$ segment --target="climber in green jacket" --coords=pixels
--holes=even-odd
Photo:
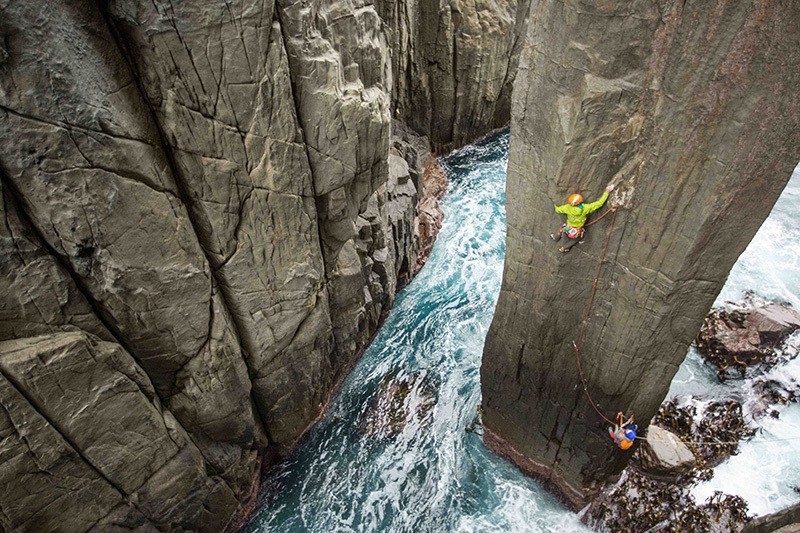
[[[555,212],[567,215],[567,222],[562,226],[558,232],[550,235],[554,241],[558,241],[566,234],[568,241],[565,245],[559,248],[560,252],[567,253],[576,244],[581,242],[585,232],[584,227],[588,215],[602,207],[605,203],[610,193],[615,187],[609,183],[600,199],[592,203],[584,204],[582,195],[578,194],[572,194],[568,199],[568,203],[560,206],[555,205]]]

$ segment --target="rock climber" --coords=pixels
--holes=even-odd
[[[584,227],[588,215],[600,208],[604,205],[611,191],[614,190],[614,185],[609,184],[600,199],[592,203],[584,204],[582,195],[578,194],[572,194],[568,199],[568,203],[560,206],[555,206],[555,212],[567,215],[567,222],[560,228],[558,232],[550,235],[553,240],[557,242],[566,234],[567,238],[567,243],[559,248],[559,252],[565,253],[569,252],[572,247],[582,241],[585,232]]]
[[[613,428],[609,426],[608,430],[611,437],[620,449],[627,450],[632,446],[636,438],[637,427],[632,420],[634,419],[633,415],[625,422],[623,413],[618,413],[617,418],[617,422]]]

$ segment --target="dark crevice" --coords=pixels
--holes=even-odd
[[[73,124],[65,121],[51,120],[41,117],[24,113],[0,104],[0,111],[28,120],[40,123],[48,126],[83,132],[88,135],[93,134],[101,134],[112,138],[130,141],[140,143],[149,146],[156,147],[145,139],[126,136],[115,132],[111,133],[103,130],[91,130],[79,125]]]
[[[459,95],[458,96],[459,84],[458,61],[458,42],[457,35],[461,22],[462,15],[457,11],[454,12],[451,5],[452,41],[452,75],[454,87],[453,88],[453,105],[450,130],[450,137],[449,144],[456,144],[456,129],[458,105]]]
[[[4,172],[0,171],[0,182],[4,190],[4,201],[8,203],[9,197],[22,224],[28,228],[45,250],[67,273],[78,290],[87,302],[96,317],[112,336],[116,342],[135,358],[140,367],[145,368],[136,357],[136,353],[125,340],[123,335],[107,317],[104,310],[98,303],[90,291],[83,283],[83,279],[74,269],[73,264],[54,248],[41,232],[24,207],[24,200],[13,182]]]
[[[516,377],[516,381],[518,385],[520,385],[519,381],[520,379],[521,371],[523,364],[523,358],[525,346],[525,343],[523,343],[519,351],[519,355],[517,360]]]
[[[101,5],[100,11],[110,32],[113,37],[130,72],[146,105],[149,116],[159,136],[160,144],[170,171],[175,181],[179,199],[186,206],[192,206],[191,196],[188,191],[182,176],[178,171],[178,167],[174,153],[160,122],[158,121],[153,104],[148,97],[148,93],[141,84],[141,78],[132,59],[131,53],[105,5]],[[234,314],[230,312],[231,308],[223,291],[219,291],[220,299],[229,312],[231,324],[236,332],[245,365],[249,368],[247,355],[241,343],[241,328]],[[187,217],[200,244],[209,267],[213,264],[209,257],[208,248],[201,237],[203,234],[199,230],[192,215]],[[259,419],[267,434],[269,434],[265,417],[257,410]],[[211,290],[208,297],[213,301],[213,294]],[[183,43],[177,28],[174,29]],[[215,273],[211,271],[211,276],[216,279]],[[258,402],[253,402],[256,407]]]
[[[10,209],[14,209],[9,203],[4,192],[2,191],[2,187],[0,187],[0,194],[3,200],[3,216],[4,224],[9,234],[11,241],[16,249],[17,255],[24,266],[27,266],[23,253],[18,244],[18,240],[15,236],[8,219]],[[32,297],[31,302],[35,304],[35,300]]]

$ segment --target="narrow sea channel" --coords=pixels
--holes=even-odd
[[[521,475],[517,469],[486,450],[479,435],[464,430],[473,421],[480,398],[479,370],[483,345],[499,293],[505,248],[505,184],[509,137],[508,131],[457,151],[441,161],[452,183],[442,203],[446,219],[428,264],[398,298],[385,325],[344,384],[325,417],[310,433],[293,457],[275,469],[262,489],[259,508],[243,532],[393,532],[532,532],[569,533],[590,531],[535,481]],[[719,300],[740,298],[748,287],[768,298],[781,294],[786,302],[800,303],[800,232],[791,226],[793,210],[800,196],[800,178],[796,172],[781,201],[733,272]],[[772,451],[778,455],[751,493],[756,513],[770,512],[800,499],[787,477],[800,473],[800,440]],[[375,398],[390,379],[407,384],[404,408],[417,413],[404,425],[375,430],[373,410]],[[719,392],[714,371],[705,369],[696,354],[691,354],[674,381],[671,395]],[[714,489],[735,492],[738,475],[723,470],[710,484],[695,491],[699,499]],[[796,434],[800,426],[800,405],[788,408],[774,435]],[[748,470],[759,453],[758,447],[751,451],[747,448],[730,462]],[[781,370],[789,379],[800,378],[800,363]],[[784,231],[796,231],[793,238],[783,239]],[[764,261],[763,249],[769,249],[772,259]],[[786,475],[776,480],[775,469]]]
[[[446,218],[434,250],[424,269],[399,296],[386,323],[343,386],[324,420],[316,426],[296,454],[276,471],[262,491],[262,503],[244,532],[515,532],[568,532],[589,531],[536,482],[521,475],[516,468],[486,450],[479,435],[465,431],[475,416],[480,399],[479,369],[484,341],[500,289],[505,248],[505,183],[509,136],[506,131],[475,145],[465,147],[441,161],[452,183],[442,205]],[[413,384],[406,399],[411,410],[420,405],[423,410],[398,433],[369,431],[369,412],[387,373]],[[424,406],[432,389],[436,403],[426,414]]]

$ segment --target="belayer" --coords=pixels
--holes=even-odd
[[[555,206],[555,212],[567,215],[567,222],[560,228],[558,232],[550,235],[553,240],[558,242],[566,233],[567,239],[567,243],[558,249],[560,252],[567,253],[576,244],[582,241],[585,231],[584,227],[588,215],[600,208],[605,204],[610,192],[614,189],[614,185],[609,184],[600,199],[592,203],[584,204],[582,195],[578,194],[572,194],[568,199],[568,203],[560,206]]]
[[[608,430],[611,437],[617,446],[624,450],[629,449],[633,444],[637,436],[637,426],[633,422],[633,415],[625,422],[623,413],[618,413],[617,418],[617,422],[613,428],[609,426]]]

